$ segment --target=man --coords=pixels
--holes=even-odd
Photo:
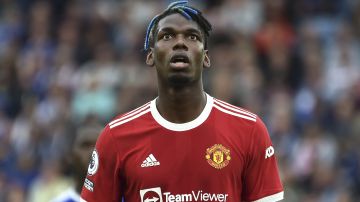
[[[72,155],[70,159],[72,167],[74,180],[74,187],[70,187],[58,196],[54,198],[51,202],[78,202],[80,199],[80,194],[83,184],[85,178],[85,174],[88,167],[89,160],[92,152],[95,146],[98,135],[103,128],[98,125],[92,124],[80,129],[76,132],[74,141],[72,147]]]
[[[207,38],[212,27],[197,9],[187,6],[187,1],[180,1],[171,4],[164,12],[154,18],[149,25],[145,42],[145,48],[148,52],[146,60],[147,65],[156,67],[158,82],[158,98],[130,112],[118,117],[107,125],[97,142],[87,174],[81,196],[83,201],[92,202],[98,201],[117,202],[121,200],[133,202],[210,201],[278,201],[283,198],[283,189],[280,181],[273,147],[265,126],[257,115],[214,98],[203,91],[202,70],[211,66],[207,48]]]

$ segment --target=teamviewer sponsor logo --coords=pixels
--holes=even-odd
[[[159,187],[155,187],[157,188],[151,188],[143,190],[140,190],[141,202],[155,202],[160,201],[158,202],[163,202],[162,197],[161,188]]]
[[[144,202],[158,202],[156,201],[162,202],[164,198],[164,202],[178,202],[199,201],[203,201],[222,202],[226,202],[228,198],[228,194],[207,193],[202,191],[203,190],[193,191],[189,192],[191,193],[179,194],[173,194],[170,192],[164,192],[163,195],[160,187],[155,187],[157,188],[153,188],[142,190],[140,190],[141,201]]]

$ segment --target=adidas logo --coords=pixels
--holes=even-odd
[[[159,166],[160,164],[160,162],[156,160],[156,159],[153,154],[150,154],[143,162],[141,165],[141,167],[148,167]]]

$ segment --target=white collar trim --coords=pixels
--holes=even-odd
[[[156,104],[156,100],[157,98],[151,101],[150,106],[151,113],[156,122],[158,123],[165,128],[174,131],[185,131],[190,130],[197,127],[203,123],[204,122],[205,122],[209,115],[213,106],[213,99],[210,95],[206,94],[207,98],[207,101],[205,106],[203,110],[199,116],[193,120],[189,122],[183,123],[173,123],[168,121],[160,115],[159,111],[157,109]]]

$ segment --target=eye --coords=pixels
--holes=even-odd
[[[193,34],[191,34],[191,36],[190,34],[188,38],[191,40],[196,41],[194,40],[199,40],[199,37],[197,35]]]
[[[172,35],[170,34],[164,34],[161,38],[165,40],[168,40],[172,38]]]

